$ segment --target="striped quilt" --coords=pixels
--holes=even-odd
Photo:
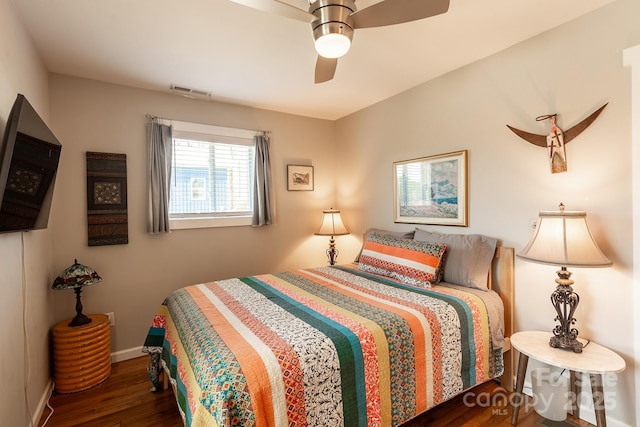
[[[502,371],[502,353],[492,344],[489,320],[485,304],[478,294],[451,287],[419,288],[361,271],[354,265],[343,265],[225,280],[182,288],[167,298],[155,316],[143,349],[151,355],[150,378],[157,388],[159,363],[168,369],[181,413],[187,426],[395,426],[460,393],[469,387],[500,375]]]

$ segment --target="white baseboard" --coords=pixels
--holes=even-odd
[[[39,401],[35,411],[32,415],[32,426],[38,426],[47,404],[52,393],[54,387],[54,383],[52,379],[50,379],[47,384]]]
[[[114,363],[140,357],[146,354],[142,352],[142,346],[138,346],[140,347],[136,347],[111,353],[111,363]]]

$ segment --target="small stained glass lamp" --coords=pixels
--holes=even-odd
[[[564,205],[560,204],[559,211],[541,212],[535,229],[527,245],[517,256],[525,260],[539,263],[560,266],[555,280],[557,287],[551,295],[551,301],[557,313],[555,320],[559,322],[555,327],[549,343],[551,347],[571,350],[577,353],[582,353],[583,344],[577,340],[578,330],[573,326],[577,320],[573,317],[579,302],[579,295],[572,290],[573,281],[567,267],[606,267],[612,265],[611,261],[602,253],[592,236],[586,221],[586,213],[576,211],[570,212],[564,210]]]
[[[81,293],[82,287],[95,284],[101,282],[102,278],[91,268],[81,264],[74,260],[74,264],[69,267],[59,274],[52,285],[52,289],[57,290],[64,290],[73,289],[76,294],[76,315],[69,324],[69,326],[80,326],[91,322],[90,318],[82,313]]]
[[[340,211],[333,209],[323,210],[323,216],[321,225],[319,229],[314,235],[326,236],[330,236],[329,247],[326,252],[330,265],[335,265],[339,251],[336,249],[334,236],[349,234],[341,218]]]

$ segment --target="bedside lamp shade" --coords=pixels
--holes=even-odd
[[[341,215],[339,210],[330,209],[328,210],[323,210],[323,216],[321,225],[319,229],[315,234],[325,236],[330,236],[345,235],[349,233],[344,224],[342,220]]]
[[[349,233],[342,220],[339,210],[330,209],[328,210],[323,210],[323,215],[321,224],[319,230],[314,234],[324,236],[330,236],[330,240],[329,247],[326,252],[330,265],[335,265],[339,251],[335,247],[335,240],[333,236],[350,234]]]
[[[75,291],[76,295],[76,315],[69,324],[69,326],[79,326],[85,324],[90,323],[91,319],[82,313],[82,307],[80,295],[82,287],[92,285],[100,282],[103,280],[94,269],[81,264],[74,260],[74,264],[69,267],[59,274],[52,285],[52,289],[57,290],[66,290],[71,289]]]
[[[583,267],[602,267],[613,265],[600,250],[592,236],[587,224],[585,212],[566,212],[562,210],[558,212],[540,212],[537,226],[528,243],[518,255],[520,258],[539,263],[564,266]]]
[[[550,297],[557,314],[555,320],[561,322],[553,330],[553,335],[550,340],[550,345],[556,348],[569,349],[578,353],[582,352],[583,345],[577,340],[578,330],[572,326],[577,321],[573,316],[579,302],[579,295],[573,291],[571,285],[575,282],[570,279],[572,273],[567,270],[567,266],[578,267],[604,267],[612,265],[611,261],[602,253],[592,236],[587,224],[585,212],[564,212],[564,205],[560,204],[560,210],[556,212],[540,212],[537,225],[529,241],[525,247],[517,256],[522,259],[538,263],[560,266],[562,268],[557,273],[558,277],[555,281],[558,285]]]

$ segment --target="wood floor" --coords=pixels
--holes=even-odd
[[[45,426],[114,427],[118,426],[145,427],[179,427],[183,425],[172,391],[168,390],[151,393],[146,371],[147,356],[112,364],[112,375],[103,383],[87,391],[69,394],[58,394],[54,392],[50,400],[50,404],[55,411]],[[489,382],[470,390],[467,394],[455,398],[406,423],[403,427],[485,426],[510,427],[511,411],[509,405],[509,395],[497,383]],[[526,403],[520,413],[518,427],[537,426],[536,421],[540,418]],[[590,426],[587,422],[571,419],[571,422],[581,427]],[[46,408],[39,425],[41,427],[51,411]]]

